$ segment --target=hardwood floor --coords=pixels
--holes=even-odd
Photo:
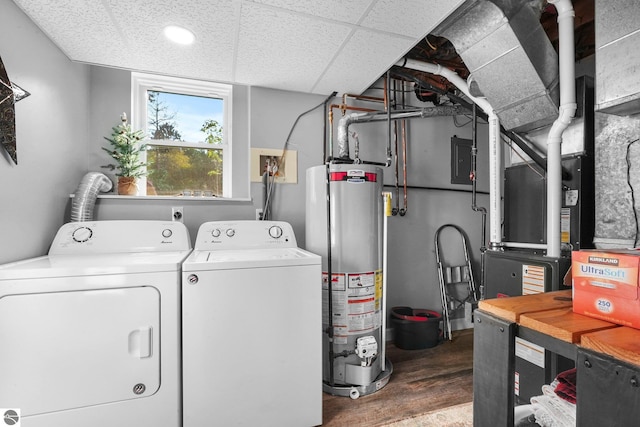
[[[393,371],[389,383],[378,392],[353,400],[348,397],[332,396],[324,392],[323,399],[323,426],[345,427],[366,427],[383,426],[387,424],[435,410],[472,401],[473,331],[473,329],[453,332],[453,340],[445,342],[431,349],[417,350],[403,350],[394,346],[391,342],[387,343],[387,359],[393,364]]]

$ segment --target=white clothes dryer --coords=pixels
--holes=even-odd
[[[200,226],[193,252],[183,264],[182,304],[183,322],[183,414],[185,427],[221,426],[299,427],[320,425],[322,421],[322,345],[321,257],[298,248],[292,227],[287,223],[274,221],[206,222]]]
[[[18,410],[24,427],[176,427],[181,425],[180,360],[180,294],[181,265],[192,250],[188,231],[182,223],[155,221],[97,221],[68,223],[60,227],[47,256],[0,265],[0,406]]]

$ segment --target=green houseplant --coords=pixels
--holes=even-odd
[[[127,123],[127,118],[124,112],[121,117],[121,123],[112,128],[113,132],[110,138],[104,137],[110,144],[110,148],[102,147],[117,163],[116,167],[118,179],[118,194],[125,195],[135,195],[137,192],[137,179],[146,175],[146,162],[142,161],[141,156],[142,152],[146,149],[146,144],[141,143],[145,137],[143,131],[139,130],[133,131],[130,124]]]

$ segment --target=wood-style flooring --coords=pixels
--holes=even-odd
[[[453,332],[453,341],[446,341],[431,349],[417,350],[403,350],[396,347],[390,342],[386,345],[387,359],[393,364],[393,372],[387,385],[381,390],[354,400],[348,397],[334,396],[323,393],[323,426],[332,427],[368,427],[381,426],[439,409],[472,401],[473,329]]]

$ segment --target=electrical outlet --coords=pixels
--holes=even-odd
[[[255,214],[255,219],[258,220],[262,220],[263,218],[263,209],[256,209]]]
[[[182,223],[184,222],[184,218],[183,207],[172,207],[172,221],[177,221]]]

